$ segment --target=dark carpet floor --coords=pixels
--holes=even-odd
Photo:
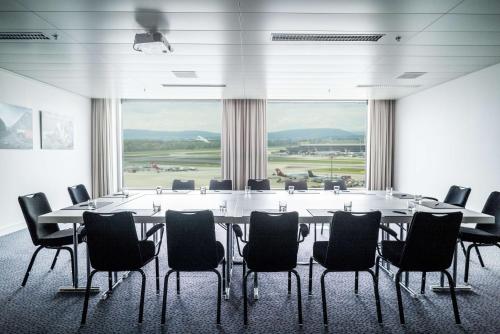
[[[148,278],[146,292],[144,321],[142,325],[137,324],[140,287],[140,275],[134,272],[115,290],[111,298],[102,301],[99,295],[93,295],[90,300],[87,324],[83,329],[79,326],[83,302],[83,294],[58,294],[58,287],[71,284],[69,255],[62,253],[54,271],[48,271],[55,251],[43,250],[39,255],[25,288],[19,287],[34,248],[26,229],[0,238],[0,333],[152,333],[156,332],[183,333],[318,333],[330,331],[340,333],[498,333],[500,329],[500,251],[496,248],[482,250],[487,267],[481,269],[475,256],[471,265],[471,282],[475,292],[459,294],[458,299],[463,325],[455,325],[449,295],[430,291],[416,299],[403,292],[407,325],[399,325],[395,288],[391,279],[381,271],[380,291],[384,321],[382,325],[377,324],[373,289],[369,274],[360,274],[360,291],[358,297],[354,293],[354,273],[328,274],[326,282],[330,325],[328,331],[322,325],[321,300],[319,278],[322,268],[315,266],[313,297],[307,297],[307,266],[298,266],[302,282],[304,325],[301,329],[297,324],[296,294],[294,289],[291,297],[287,296],[287,283],[286,274],[261,274],[259,281],[261,298],[256,302],[250,297],[249,317],[250,325],[245,329],[243,325],[241,282],[241,266],[235,267],[230,300],[222,303],[222,326],[215,326],[216,296],[216,274],[204,273],[181,274],[181,296],[176,296],[174,280],[170,283],[167,322],[165,326],[160,326],[161,296],[155,295],[154,278],[154,263],[149,264],[145,269]],[[311,246],[312,237],[301,245],[300,260],[307,260]],[[85,283],[84,247],[80,247],[80,283]],[[166,251],[165,244],[162,248],[160,269],[163,276],[167,270]],[[108,285],[105,273],[96,275],[95,283],[103,289]],[[415,274],[411,277],[412,288],[419,290],[419,275]],[[437,274],[428,274],[428,284],[438,283]],[[459,278],[463,277],[463,257],[460,253],[459,264]]]

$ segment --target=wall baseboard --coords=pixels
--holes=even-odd
[[[4,236],[26,228],[26,225],[23,223],[15,223],[17,224],[13,224],[2,227],[0,227],[0,236]]]

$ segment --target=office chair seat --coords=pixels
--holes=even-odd
[[[488,244],[492,244],[500,242],[500,236],[484,231],[480,229],[476,228],[461,227],[460,229],[459,238],[463,241],[468,242]]]
[[[401,259],[402,254],[405,243],[404,241],[393,241],[385,240],[383,241],[382,242],[382,249],[381,247],[382,256],[389,261],[394,264],[399,264]]]
[[[40,245],[46,247],[56,247],[68,245],[73,245],[73,229],[66,229],[64,230],[60,230],[45,236],[39,239]],[[81,243],[86,230],[82,227],[77,230],[78,239],[78,243]]]

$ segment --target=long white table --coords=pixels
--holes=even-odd
[[[191,210],[208,209],[214,212],[215,222],[226,226],[226,257],[228,265],[226,267],[226,288],[225,295],[228,299],[233,265],[234,250],[231,224],[248,224],[250,213],[255,210],[268,211],[278,211],[279,201],[285,201],[287,205],[287,211],[298,211],[300,223],[315,224],[330,223],[334,210],[343,210],[345,201],[352,201],[352,212],[365,212],[375,210],[380,210],[382,214],[382,224],[398,224],[403,234],[402,226],[410,222],[414,212],[407,210],[408,200],[394,197],[387,197],[384,192],[372,192],[360,190],[347,191],[336,194],[332,191],[311,190],[303,192],[297,191],[293,194],[280,190],[243,192],[245,191],[209,191],[205,194],[200,194],[200,191],[164,191],[159,195],[153,190],[133,190],[128,197],[118,196],[106,196],[96,201],[110,203],[103,207],[92,211],[104,213],[114,212],[126,210],[135,211],[135,220],[138,224],[142,224],[141,233],[147,224],[161,223],[165,221],[165,211],[169,209],[176,210]],[[38,222],[49,224],[72,224],[75,231],[79,225],[83,223],[82,215],[87,207],[73,207],[59,210],[40,216]],[[460,211],[464,214],[462,224],[494,223],[494,217],[470,210],[458,208],[446,209],[431,209],[424,206],[418,205],[416,210],[437,213]],[[74,286],[63,291],[75,291],[84,290],[79,286],[77,253],[78,245],[75,234],[73,248],[75,252],[74,270],[75,274]],[[153,212],[153,201],[161,204],[161,212]],[[414,296],[417,295],[408,288],[408,275],[403,286]],[[456,283],[456,254],[456,250],[453,268],[453,275]],[[224,200],[227,204],[226,210],[219,210]],[[390,267],[386,264],[383,268],[388,271]],[[457,288],[470,289],[469,285]],[[441,282],[440,289],[445,288]]]

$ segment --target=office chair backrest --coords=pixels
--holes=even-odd
[[[424,212],[416,212],[410,226],[401,258],[400,268],[404,269],[420,271],[439,271],[447,269],[451,264],[463,215],[461,212],[455,212],[443,214],[436,214]]]
[[[86,235],[90,261],[93,268],[97,270],[106,271],[113,271],[130,270],[141,265],[141,256],[134,219],[131,212],[105,213],[104,214],[87,211],[83,213],[83,219],[87,233]]]
[[[73,205],[75,205],[84,202],[86,202],[91,199],[85,187],[82,183],[78,185],[68,187],[68,191]]]
[[[475,227],[484,231],[500,236],[500,192],[494,190],[489,196],[483,208],[482,213],[494,216],[495,218],[495,224],[479,224]]]
[[[297,190],[308,190],[308,188],[307,181],[303,180],[295,181],[287,180],[285,183],[285,190],[288,190],[289,186],[294,186],[294,189]]]
[[[38,216],[48,213],[52,211],[49,203],[44,193],[41,192],[17,197],[33,243],[36,246],[40,244],[39,239],[60,230],[57,224],[42,224],[38,223]]]
[[[195,188],[194,180],[190,180],[184,181],[178,179],[174,179],[172,185],[172,190],[194,190]]]
[[[327,180],[324,183],[324,190],[334,190],[335,185],[336,186],[339,186],[339,189],[342,190],[347,190],[347,188],[345,182],[342,180],[335,181]]]
[[[469,188],[454,185],[452,186],[451,186],[444,200],[444,203],[446,203],[454,205],[461,207],[465,207],[466,204],[471,191],[471,189]]]
[[[339,211],[334,214],[331,224],[330,236],[326,258],[326,267],[333,270],[360,271],[368,269],[374,266],[375,260],[375,255],[378,239],[381,216],[380,210],[366,213],[355,213]]]
[[[270,213],[254,211],[251,214],[250,220],[248,248],[247,259],[248,268],[255,271],[269,272],[280,271],[288,271],[296,267],[298,246],[297,236],[298,232],[298,212],[276,213]]]
[[[210,180],[209,186],[209,190],[232,190],[232,180],[220,180],[222,181],[216,180]]]
[[[168,210],[166,213],[166,227],[168,258],[169,267],[175,270],[184,271],[205,271],[213,269],[218,266],[217,249],[216,243],[214,217],[212,211],[208,210],[198,211],[178,211]]]
[[[248,179],[247,184],[247,185],[251,187],[251,190],[270,190],[270,184],[269,179]]]

